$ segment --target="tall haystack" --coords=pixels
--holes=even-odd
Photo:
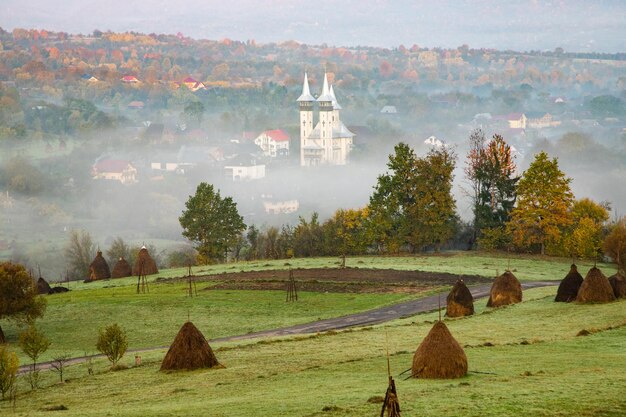
[[[576,301],[580,303],[604,303],[614,301],[615,297],[612,286],[602,272],[597,267],[592,267],[586,276],[578,292]]]
[[[467,358],[461,346],[454,338],[449,331],[446,325],[442,321],[438,321],[433,327],[419,346],[414,355],[412,366],[412,377],[418,378],[441,379],[447,379],[458,378],[466,375],[468,370]]]
[[[112,278],[119,278],[128,277],[133,275],[131,265],[121,256],[116,263],[111,274]]]
[[[210,368],[220,366],[211,348],[203,335],[192,323],[188,321],[182,327],[179,331],[162,362],[160,370],[190,370],[202,368]]]
[[[473,296],[461,278],[455,284],[447,297],[447,301],[446,316],[451,317],[462,317],[472,315],[474,314]]]
[[[92,262],[89,267],[89,280],[91,281],[110,278],[111,276],[110,270],[108,264],[102,255],[102,251],[98,251],[96,256]]]
[[[50,285],[48,283],[44,278],[40,277],[37,282],[37,286],[38,294],[49,294],[51,289]]]
[[[506,271],[505,273],[497,277],[493,283],[490,292],[490,296],[486,307],[498,307],[518,303],[522,301],[522,289],[521,284],[511,271]]]
[[[558,288],[556,297],[555,298],[555,302],[570,302],[575,301],[580,287],[583,282],[583,278],[577,270],[576,264],[572,264],[569,272],[561,282]]]
[[[623,274],[622,276],[619,272],[612,276],[608,279],[613,289],[614,294],[617,299],[626,298],[626,279]]]
[[[158,270],[155,262],[148,252],[148,251],[144,245],[139,252],[132,271],[134,275],[148,275],[157,274]]]

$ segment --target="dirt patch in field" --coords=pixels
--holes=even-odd
[[[467,285],[491,282],[488,278],[471,275],[459,275],[418,271],[404,271],[384,269],[338,268],[323,268],[319,269],[294,269],[293,274],[299,291],[361,293],[419,293],[443,286],[451,286],[461,277]],[[289,270],[272,270],[270,271],[256,271],[210,275],[195,278],[199,280],[217,282],[207,289],[270,290],[285,290],[289,277]]]

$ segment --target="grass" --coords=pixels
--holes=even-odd
[[[42,416],[51,414],[45,408],[65,406],[64,416],[251,416],[270,415],[293,416],[374,416],[380,413],[380,404],[367,402],[370,397],[383,395],[386,387],[386,339],[389,343],[391,369],[396,376],[410,366],[413,352],[438,317],[434,312],[377,326],[355,330],[261,341],[215,344],[213,348],[226,369],[163,374],[157,371],[165,350],[142,353],[144,365],[117,372],[108,371],[106,362],[96,361],[94,376],[87,376],[84,364],[69,367],[67,384],[54,383],[55,374],[45,373],[44,389],[29,391],[22,382],[14,411],[7,402],[0,403],[0,415]],[[597,306],[553,303],[554,286],[526,291],[524,303],[495,310],[484,308],[484,299],[476,303],[478,310],[474,317],[446,321],[452,333],[465,348],[469,362],[470,374],[466,378],[438,381],[395,378],[404,416],[619,416],[626,414],[626,398],[622,395],[626,381],[626,319],[623,312],[626,300]],[[593,330],[586,338],[575,336],[582,329]],[[126,365],[132,365],[132,358],[124,358]],[[487,341],[495,346],[484,346]]]

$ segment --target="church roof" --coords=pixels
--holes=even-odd
[[[330,87],[330,96],[332,97],[332,101],[333,107],[335,110],[340,110],[343,108],[338,104],[334,91],[332,84]]]
[[[321,96],[316,100],[319,102],[331,102],[333,101],[333,97],[331,96],[328,82],[327,78],[327,74],[325,73],[324,77],[323,88]]]
[[[307,74],[305,71],[305,73],[302,92],[301,96],[297,99],[297,102],[311,102],[315,101],[315,99],[311,94],[310,92]]]
[[[355,134],[350,131],[343,123],[343,122],[339,121],[339,126],[334,128],[333,129],[333,138],[350,138],[355,136]]]

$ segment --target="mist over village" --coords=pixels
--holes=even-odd
[[[626,410],[623,396],[626,338],[626,276],[626,56],[625,5],[618,1],[440,2],[322,2],[315,11],[304,1],[285,2],[216,4],[140,0],[119,17],[123,4],[68,1],[63,10],[54,2],[7,0],[0,12],[0,415],[47,415],[60,409],[69,415],[320,415],[336,416],[501,415],[622,415]],[[501,388],[501,404],[486,398]],[[560,393],[552,399],[544,391],[548,385]],[[574,392],[592,390],[584,402]],[[143,398],[146,381],[156,389]],[[122,383],[124,391],[101,390]]]

